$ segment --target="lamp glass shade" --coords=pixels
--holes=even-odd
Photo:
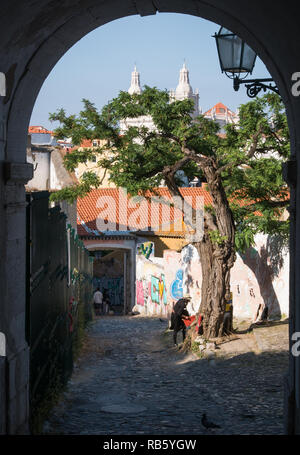
[[[218,33],[214,35],[216,41],[220,63],[222,72],[231,73],[235,75],[242,73],[252,73],[256,58],[256,53],[238,36],[223,27],[221,27]]]

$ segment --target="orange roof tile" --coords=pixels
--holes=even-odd
[[[29,126],[28,131],[29,134],[35,133],[48,134],[54,135],[53,131],[50,131],[45,128],[42,126]]]
[[[92,231],[101,232],[105,232],[105,230],[122,232],[135,230],[149,232],[153,231],[158,232],[184,234],[183,217],[182,211],[171,206],[157,202],[157,198],[162,198],[172,200],[170,192],[167,188],[158,188],[150,192],[146,193],[147,199],[139,200],[134,198],[130,200],[130,195],[117,188],[103,188],[94,190],[83,198],[79,198],[77,202],[78,218],[78,235],[93,235]],[[202,197],[205,205],[210,205],[212,200],[209,192],[202,187],[179,188],[188,205],[192,205],[193,208],[201,208]]]
[[[92,235],[100,235],[106,231],[123,232],[138,231],[140,235],[142,232],[154,232],[157,236],[162,234],[174,236],[186,234],[182,211],[176,208],[162,203],[158,203],[157,198],[172,200],[171,194],[167,188],[160,187],[146,193],[147,199],[131,199],[130,195],[120,188],[107,188],[95,189],[83,198],[78,198],[77,203],[77,227],[78,235],[83,236]],[[212,198],[210,194],[206,189],[207,183],[201,187],[187,187],[179,189],[186,202],[194,208],[201,208],[201,202],[203,197],[204,206],[212,205]],[[232,199],[241,207],[246,206],[255,202],[236,197]],[[257,210],[254,215],[262,215]]]
[[[80,147],[92,147],[92,140],[87,139],[83,139],[80,145]]]
[[[212,113],[213,110],[216,115],[225,115],[227,112],[227,115],[234,116],[238,115],[223,104],[224,103],[219,102],[210,109],[203,114],[204,116],[208,115]]]

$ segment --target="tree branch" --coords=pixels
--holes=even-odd
[[[191,150],[185,147],[183,150],[183,153],[188,157],[192,160],[198,163],[202,169],[206,166],[209,166],[212,162],[212,161],[211,157],[207,157],[203,155],[196,154],[194,150]]]
[[[290,199],[286,199],[286,200],[277,201],[267,200],[257,201],[256,204],[260,204],[267,203],[268,207],[277,208],[282,208],[287,207],[290,203]]]
[[[219,175],[227,169],[238,166],[243,164],[247,164],[247,163],[255,154],[258,150],[257,147],[259,140],[261,134],[262,134],[263,131],[262,124],[259,129],[254,135],[252,144],[248,152],[245,156],[244,158],[239,160],[234,163],[228,163],[222,166],[217,170],[217,174],[219,174]]]
[[[187,156],[185,156],[182,158],[173,165],[171,166],[165,166],[162,171],[162,174],[167,178],[175,175],[175,173],[179,170],[186,164],[190,161],[191,161],[191,157]]]

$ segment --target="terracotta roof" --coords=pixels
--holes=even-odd
[[[203,114],[204,116],[208,116],[212,114],[213,113],[218,116],[225,116],[226,114],[230,116],[235,117],[238,115],[223,104],[224,103],[219,102],[210,109]]]
[[[83,139],[80,145],[80,147],[85,147],[89,148],[92,147],[92,140],[87,139]]]
[[[84,236],[89,235],[99,235],[107,230],[115,232],[142,231],[149,232],[177,234],[184,234],[184,228],[182,211],[166,204],[158,203],[157,199],[162,198],[172,200],[170,192],[167,188],[158,188],[146,194],[147,198],[139,201],[133,198],[130,202],[130,195],[126,194],[122,189],[114,188],[103,188],[94,190],[83,198],[79,198],[77,202],[78,218],[78,235]],[[201,201],[204,200],[204,205],[210,205],[212,200],[209,192],[202,187],[188,187],[179,189],[186,202],[194,208],[201,208]]]
[[[83,198],[78,198],[77,203],[77,230],[79,236],[100,236],[104,233],[113,235],[117,234],[124,235],[128,235],[130,231],[137,232],[139,235],[152,233],[162,236],[181,236],[185,235],[187,231],[184,224],[182,211],[171,206],[158,202],[157,198],[172,200],[171,195],[168,189],[161,187],[146,193],[147,198],[139,201],[133,198],[130,202],[131,196],[119,188],[107,188],[95,189]],[[192,205],[193,208],[201,208],[202,197],[205,206],[212,205],[212,198],[210,194],[206,189],[206,183],[201,187],[192,187],[180,188],[181,193],[188,205]],[[235,202],[242,207],[252,203],[255,201],[249,201],[242,198],[234,198]],[[260,212],[256,211],[254,214],[260,216]],[[286,198],[290,195],[287,191]],[[111,223],[109,227],[107,223]]]
[[[82,148],[93,148],[93,144],[92,140],[88,139],[83,139],[80,144],[81,145],[72,146],[70,149],[71,152],[78,149],[80,150]]]
[[[131,232],[135,232],[140,235],[149,233],[161,236],[180,237],[185,235],[187,231],[184,224],[182,211],[166,204],[158,203],[157,198],[171,199],[171,196],[167,188],[158,188],[154,190],[156,194],[148,192],[147,198],[141,202],[133,198],[130,202],[130,195],[124,193],[122,189],[114,188],[103,188],[93,190],[85,198],[78,198],[77,203],[77,230],[79,236],[101,236],[103,233],[111,235],[127,235]],[[199,197],[203,197],[204,206],[211,205],[212,199],[204,184],[202,187],[192,187],[180,188],[180,191],[186,202],[194,208],[201,208],[201,203]],[[242,207],[255,202],[240,198],[234,200],[238,205]],[[253,213],[257,216],[262,215],[258,210]],[[290,195],[287,192],[286,199]]]
[[[29,126],[28,131],[29,134],[37,133],[44,134],[49,134],[54,135],[53,131],[50,131],[45,128],[42,126]]]

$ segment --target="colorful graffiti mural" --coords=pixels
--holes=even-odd
[[[152,302],[159,304],[162,303],[167,304],[167,296],[165,278],[164,274],[161,274],[160,278],[159,278],[155,276],[151,276],[151,296]]]
[[[176,276],[175,280],[172,281],[170,288],[171,297],[175,300],[177,300],[183,297],[183,271],[184,270],[180,269],[176,272]]]
[[[288,305],[288,253],[284,251],[276,244],[265,236],[260,235],[255,238],[256,243],[254,248],[249,249],[246,254],[238,255],[234,266],[231,271],[231,289],[233,300],[233,317],[252,319],[256,317],[258,307],[263,303],[268,306],[270,317],[280,317],[280,313],[288,315],[289,310]],[[201,299],[202,277],[201,264],[198,251],[193,245],[188,245],[179,252],[172,250],[165,250],[163,259],[154,257],[149,262],[144,255],[138,255],[136,274],[137,279],[136,296],[136,302],[139,307],[138,310],[149,315],[159,314],[162,310],[166,314],[170,314],[173,304],[186,293],[190,294],[192,299],[188,310],[194,315],[200,307]],[[267,246],[271,244],[272,248]]]
[[[152,304],[162,305],[161,304],[167,305],[167,290],[165,276],[163,273],[159,277],[151,275],[149,282],[146,278],[136,281],[136,301],[137,305],[144,306],[148,306]]]
[[[153,258],[154,254],[154,243],[152,242],[145,242],[137,245],[137,253],[138,255],[142,255],[147,259],[148,259],[152,256]]]
[[[166,280],[163,263],[164,263],[163,258],[154,258],[150,261],[143,255],[137,255],[136,272],[136,300],[137,310],[143,314],[152,315],[165,315],[169,313],[168,304],[168,296]]]
[[[109,297],[111,306],[117,306],[124,305],[124,280],[123,276],[115,278],[112,278],[104,276],[102,277],[93,277],[93,283],[94,289],[99,287],[103,293],[104,288],[107,290]]]
[[[144,306],[145,302],[144,297],[144,292],[143,281],[139,280],[137,280],[136,283],[136,301],[137,305],[139,305]]]

